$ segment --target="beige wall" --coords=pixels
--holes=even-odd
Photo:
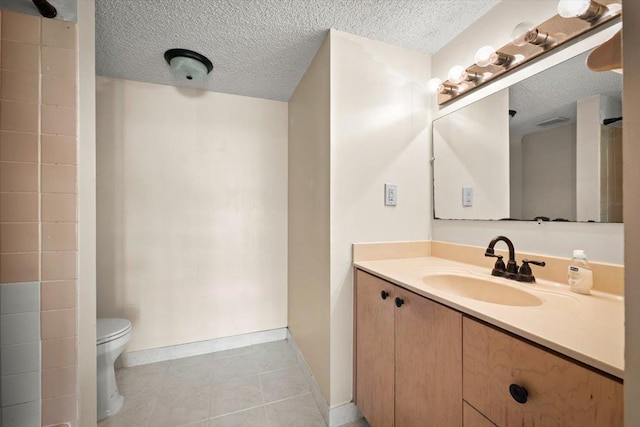
[[[430,135],[427,96],[424,89],[430,73],[429,56],[331,29],[331,392],[330,405],[334,407],[352,401],[352,364],[353,284],[351,260],[351,247],[354,242],[413,240],[428,239],[430,223],[429,215],[430,185],[429,149]],[[398,184],[398,205],[393,207],[384,206],[384,183]]]
[[[601,120],[600,116],[601,96],[596,95],[591,97],[578,100],[577,105],[577,126],[576,135],[577,139],[576,150],[576,175],[577,219],[581,221],[600,221],[600,131]]]
[[[573,123],[534,133],[522,137],[522,186],[521,190],[522,204],[522,216],[516,218],[525,219],[532,219],[538,216],[545,216],[552,219],[563,218],[576,221],[576,125]]]
[[[637,403],[640,399],[640,265],[640,196],[638,189],[640,181],[640,145],[637,140],[640,133],[640,120],[638,116],[640,109],[640,78],[638,72],[640,68],[640,2],[626,1],[624,7],[623,52],[624,55],[623,100],[624,131],[623,136],[623,176],[625,236],[625,311],[626,315],[625,384],[625,426],[630,427],[640,426],[640,407]]]
[[[495,234],[505,234],[513,240],[517,250],[563,257],[570,256],[572,249],[578,248],[585,249],[592,260],[619,264],[623,264],[623,240],[624,226],[620,224],[602,224],[546,223],[539,225],[535,223],[500,223],[477,221],[454,221],[434,220],[432,228],[432,239],[474,245],[486,245]],[[514,26],[523,21],[542,22],[556,13],[557,1],[507,0],[498,4],[432,57],[432,73],[434,77],[445,78],[449,68],[457,64],[472,64],[476,49],[488,43],[498,47],[508,43],[510,33]],[[535,73],[552,66],[601,43],[617,31],[618,27],[610,27],[594,36],[576,43],[522,68],[442,108],[435,107],[433,113],[434,118],[447,114],[490,94],[494,93]]]
[[[297,87],[289,102],[289,168],[288,191],[289,196],[288,257],[288,327],[312,371],[325,399],[329,402],[330,378],[329,336],[330,332],[329,199],[330,109],[330,35],[328,35]]]
[[[445,219],[497,219],[510,217],[510,194],[502,183],[509,182],[509,102],[509,91],[505,89],[489,96],[467,107],[440,118],[433,123],[434,187],[434,195],[435,217]],[[462,187],[471,187],[473,191],[473,206],[462,206]]]
[[[78,178],[78,242],[79,248],[78,261],[78,426],[94,426],[97,419],[96,328],[96,152],[95,30],[95,0],[78,0],[78,90],[79,145],[78,154],[79,163]]]
[[[133,324],[133,337],[126,350],[132,351],[192,342],[282,327],[287,325],[287,103],[100,77],[97,81],[97,317],[114,316],[130,319]]]

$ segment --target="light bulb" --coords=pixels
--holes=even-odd
[[[495,49],[491,46],[487,45],[487,46],[482,47],[476,52],[475,57],[475,64],[481,67],[487,67],[493,63],[492,58],[496,53]]]
[[[463,66],[457,65],[449,69],[448,76],[448,80],[452,83],[457,85],[461,83],[467,79],[468,75],[466,70]]]
[[[561,0],[558,4],[557,9],[558,13],[561,17],[568,18],[577,17],[582,15],[587,12],[591,4],[591,0]]]
[[[428,94],[434,94],[439,92],[439,90],[442,85],[442,80],[438,78],[432,78],[427,82],[427,86],[426,86]]]
[[[529,22],[522,22],[516,26],[513,30],[511,34],[511,41],[514,45],[519,46],[524,46],[528,43],[527,36],[530,31],[535,30],[535,25]]]
[[[607,11],[607,7],[591,0],[560,0],[557,8],[559,16],[566,18],[572,18],[576,17],[588,21],[594,21],[601,17]]]

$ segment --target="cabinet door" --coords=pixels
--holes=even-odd
[[[463,402],[463,421],[464,427],[497,427],[492,422],[476,410],[466,402]]]
[[[356,332],[356,404],[366,419],[372,427],[390,427],[394,425],[394,307],[394,285],[357,269],[356,274]],[[387,296],[383,299],[382,292],[386,292]]]
[[[463,387],[464,399],[499,426],[505,426],[614,427],[623,425],[623,391],[621,383],[503,332],[466,317],[463,322],[463,348],[464,382]],[[514,390],[515,398],[510,393],[510,384],[520,387]],[[527,391],[526,399],[523,398],[522,387]],[[515,401],[516,396],[525,402],[521,403]]]
[[[400,288],[396,288],[396,297],[402,299],[403,303],[395,312],[395,332],[396,342],[395,373],[396,389],[395,402],[396,414],[395,419],[397,427],[454,427],[462,425],[462,317],[460,313],[420,296]]]

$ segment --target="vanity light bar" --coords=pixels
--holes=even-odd
[[[496,50],[489,46],[481,47],[476,54],[474,64],[468,67],[456,66],[449,71],[448,80],[443,82],[435,78],[428,83],[428,91],[433,94],[437,94],[438,105],[446,104],[482,86],[503,76],[507,73],[559,47],[583,37],[599,27],[613,25],[619,21],[622,13],[620,0],[601,0],[597,2],[588,0],[570,0],[571,4],[569,10],[562,0],[557,9],[563,13],[554,16],[538,26],[528,23],[523,23],[517,26],[512,34],[512,42]],[[579,9],[572,4],[576,1],[582,5]]]

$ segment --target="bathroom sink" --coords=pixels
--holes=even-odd
[[[427,285],[438,290],[455,295],[480,301],[503,305],[516,306],[538,306],[543,304],[543,300],[534,295],[529,292],[481,278],[472,276],[453,274],[437,274],[433,275],[426,275],[422,277],[423,282]]]

